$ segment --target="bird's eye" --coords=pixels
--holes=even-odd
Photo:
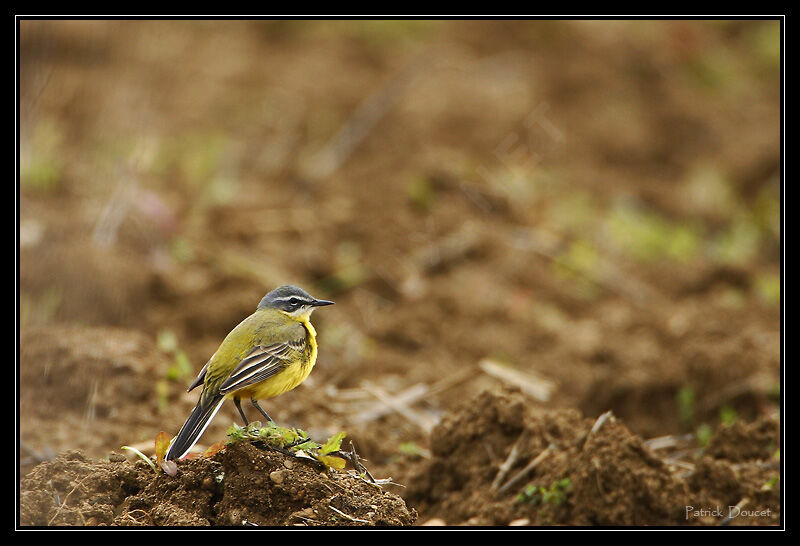
[[[300,303],[298,299],[293,297],[289,301],[290,305],[295,306],[299,305],[299,303]]]

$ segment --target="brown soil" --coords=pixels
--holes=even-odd
[[[315,465],[246,443],[230,446],[209,459],[201,458],[180,462],[176,476],[172,477],[160,472],[157,476],[143,460],[132,464],[119,454],[110,456],[108,461],[93,461],[74,451],[63,454],[54,460],[37,466],[21,483],[20,523],[25,526],[68,525],[108,526],[337,526],[341,525],[400,526],[413,524],[417,513],[408,509],[402,499],[349,474],[321,470]]]
[[[731,520],[732,525],[774,525],[780,522],[780,484],[765,486],[780,474],[774,456],[779,434],[777,421],[765,418],[754,424],[720,429],[706,450],[699,450],[693,458],[679,462],[660,451],[651,450],[641,438],[631,433],[621,421],[611,416],[592,432],[596,420],[584,418],[577,410],[543,411],[532,409],[519,392],[483,393],[479,398],[446,417],[433,433],[433,456],[411,480],[406,500],[427,516],[451,525],[506,525],[515,521],[531,525],[618,526],[721,524],[729,507],[748,499],[743,508],[749,515]],[[519,498],[526,485],[550,487],[566,478],[570,482],[561,501],[546,502]],[[723,507],[723,517],[697,517],[688,507],[711,509]],[[503,486],[546,451],[544,458],[509,489]],[[516,447],[516,455],[498,483],[494,480],[503,464]],[[750,516],[753,511],[769,515]],[[760,451],[747,446],[759,444]]]
[[[352,22],[22,21],[20,25],[19,368],[20,481],[46,467],[62,500],[74,488],[54,523],[114,522],[130,498],[143,498],[130,524],[221,523],[222,514],[243,510],[259,524],[263,506],[230,505],[199,486],[196,512],[186,498],[148,497],[152,479],[138,463],[98,462],[126,444],[150,454],[157,432],[176,433],[197,400],[184,390],[232,327],[249,314],[267,290],[289,281],[337,303],[313,315],[321,346],[318,364],[304,385],[262,405],[282,425],[304,428],[317,440],[345,430],[372,473],[407,487],[385,486],[419,513],[419,522],[490,524],[718,524],[719,517],[685,518],[684,502],[699,509],[748,499],[745,508],[769,507],[770,516],[738,518],[732,524],[776,524],[781,486],[763,487],[775,477],[776,421],[781,399],[780,28],[776,21],[370,21]],[[555,449],[528,479],[545,488],[568,476],[573,489],[559,506],[514,502],[529,480],[497,499],[486,490],[521,434],[519,468],[552,443]],[[509,393],[508,383],[479,365],[488,358],[549,395]],[[340,497],[332,505],[357,518],[396,525],[410,522],[404,510],[368,518],[362,504]],[[239,415],[226,403],[199,443],[198,450],[220,440]],[[103,467],[110,490],[97,501],[76,481]],[[176,351],[158,347],[157,338],[172,331],[192,371],[180,372]],[[682,439],[673,447],[649,451],[647,441],[662,436]],[[331,172],[317,153],[349,150]],[[582,444],[596,418],[610,409],[615,417]],[[54,497],[52,486],[30,485],[43,507]],[[385,399],[409,392],[419,393],[405,408]],[[336,140],[341,134],[365,136],[351,148]],[[88,512],[88,504],[108,507],[114,518]],[[318,519],[329,524],[332,516],[314,499]],[[224,463],[224,457],[186,465],[195,468]],[[84,519],[71,509],[81,497]]]

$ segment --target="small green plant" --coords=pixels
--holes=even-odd
[[[30,162],[21,169],[21,183],[23,187],[32,189],[43,192],[51,191],[57,188],[62,178],[62,168],[56,161],[48,158],[40,158]]]
[[[133,447],[129,446],[122,446],[121,449],[126,451],[130,451],[148,464],[152,468],[154,472],[158,472],[157,468],[152,460],[137,449]]]
[[[552,483],[549,489],[541,486],[529,485],[518,495],[517,502],[538,505],[549,504],[555,506],[559,506],[565,502],[572,489],[571,479],[567,478],[563,478]]]
[[[720,421],[724,425],[729,426],[735,423],[738,419],[738,414],[736,410],[732,407],[726,405],[721,408],[719,412]]]
[[[774,476],[762,485],[761,490],[762,491],[768,491],[772,490],[775,486],[779,484],[780,480],[779,476]]]
[[[559,254],[552,264],[554,274],[571,282],[577,294],[586,299],[595,299],[600,293],[599,287],[593,279],[597,277],[596,272],[600,267],[601,258],[595,246],[588,242],[577,240],[569,245],[564,251]]]
[[[436,200],[436,191],[433,185],[429,179],[425,177],[417,177],[408,183],[406,187],[407,197],[414,206],[423,211],[429,211],[433,206]]]
[[[705,422],[697,427],[695,434],[698,444],[703,448],[707,447],[713,435],[712,427]]]
[[[403,442],[398,447],[398,451],[403,455],[411,457],[417,457],[421,456],[422,452],[422,448],[415,442]]]
[[[612,210],[606,222],[607,229],[612,243],[623,254],[635,260],[643,262],[653,262],[666,259],[681,262],[687,262],[694,258],[700,248],[701,238],[700,230],[694,225],[674,222],[656,213],[629,206],[619,206]]]
[[[781,279],[777,274],[763,273],[756,276],[754,284],[756,292],[761,300],[768,306],[776,306],[780,303],[781,295]]]
[[[173,476],[177,475],[177,464],[173,461],[165,461],[165,455],[170,443],[170,437],[166,432],[162,431],[156,435],[154,446],[155,445],[156,463],[153,462],[151,458],[146,456],[142,452],[135,448],[130,446],[121,446],[122,450],[130,451],[143,460],[158,474],[158,468],[155,463],[168,475]]]
[[[173,364],[165,371],[166,379],[173,381],[184,379],[192,375],[192,368],[190,360],[183,350],[179,346],[177,336],[173,331],[166,329],[159,332],[157,338],[157,345],[160,350],[173,356]]]
[[[174,237],[170,243],[170,254],[174,260],[180,263],[188,263],[194,260],[196,256],[196,251],[191,241],[183,237]]]
[[[343,469],[346,463],[345,459],[338,456],[342,441],[346,436],[345,432],[340,432],[330,437],[326,443],[319,444],[311,440],[306,432],[300,429],[279,427],[273,421],[262,427],[260,421],[253,421],[245,428],[234,425],[227,431],[228,439],[227,444],[233,444],[244,441],[262,441],[275,448],[295,453],[301,451],[330,468]]]
[[[686,425],[690,425],[694,420],[695,392],[693,388],[687,385],[682,387],[678,392],[676,396],[676,402],[680,420]]]

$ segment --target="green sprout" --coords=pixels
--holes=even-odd
[[[736,422],[738,418],[738,414],[736,410],[732,407],[726,405],[721,408],[719,412],[720,420],[723,425],[729,426]]]
[[[713,435],[713,432],[711,426],[705,423],[703,423],[697,427],[695,434],[699,445],[704,448],[708,446]]]
[[[780,480],[779,476],[774,476],[762,485],[761,490],[762,491],[769,491],[773,489],[780,481]]]
[[[152,468],[154,472],[159,473],[153,461],[136,448],[129,446],[122,446],[121,449],[133,452],[136,455],[143,460]]]
[[[685,424],[691,424],[694,420],[695,390],[690,386],[683,386],[678,392],[676,396],[676,401],[680,420]]]
[[[178,339],[175,333],[167,329],[159,331],[157,338],[157,345],[160,350],[173,356],[173,363],[166,371],[165,375],[168,380],[173,381],[180,380],[185,378],[191,376],[192,372],[191,362],[186,354],[178,345]]]
[[[559,506],[565,502],[572,489],[571,479],[567,478],[563,478],[552,483],[549,489],[541,486],[529,485],[517,496],[517,502],[538,505],[549,504],[555,506]]]
[[[436,191],[433,185],[429,179],[425,177],[416,177],[406,185],[406,190],[407,196],[409,200],[414,206],[423,211],[429,211],[435,203],[436,197]]]
[[[403,455],[413,457],[417,457],[421,456],[422,452],[422,448],[415,442],[411,441],[412,442],[407,442],[401,443],[398,447],[399,452]]]

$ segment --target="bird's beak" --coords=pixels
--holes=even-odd
[[[312,304],[314,307],[331,305],[335,303],[335,302],[327,300],[321,300],[315,299],[314,303]]]

